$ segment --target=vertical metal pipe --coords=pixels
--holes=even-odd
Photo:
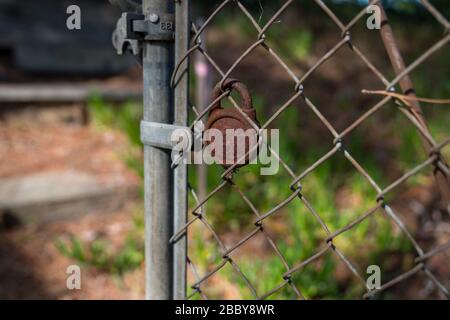
[[[187,164],[180,163],[174,170],[174,230],[178,230],[187,222]],[[189,47],[190,26],[189,11],[189,0],[177,0],[175,3],[175,19],[176,23],[175,34],[175,61],[180,61],[187,51]],[[186,234],[174,244],[173,251],[173,257],[174,261],[173,268],[173,299],[181,300],[186,298],[186,286],[187,236]],[[174,95],[175,107],[174,124],[182,126],[187,126],[188,114],[189,67],[188,60],[184,61],[179,70],[179,75],[175,80]]]
[[[377,4],[380,9],[381,15],[381,27],[380,32],[382,40],[388,54],[392,66],[394,70],[395,74],[399,74],[405,70],[405,64],[395,39],[392,28],[390,27],[387,15],[381,2]],[[442,209],[446,210],[450,214],[450,196],[449,179],[444,172],[436,168],[434,171],[434,175],[436,180],[436,184],[441,194]],[[416,96],[411,78],[407,73],[399,82],[400,87],[404,94],[410,96],[414,97]],[[428,127],[419,102],[412,100],[411,103],[415,115],[424,130],[428,131]],[[425,138],[421,140],[426,150],[429,152],[432,148]]]
[[[196,78],[196,107],[199,112],[203,111],[209,104],[211,97],[210,97],[213,87],[211,74],[209,65],[204,55],[197,51],[194,55],[194,67]],[[207,194],[207,180],[208,168],[204,163],[197,166],[197,190],[199,199],[204,199]],[[196,25],[200,26],[204,24],[204,19],[197,19]],[[207,28],[202,32],[201,38],[206,39],[207,33]],[[202,211],[206,211],[206,202],[202,207]],[[203,41],[201,46],[204,51],[206,49]]]
[[[172,299],[172,266],[173,262],[171,248],[169,241],[172,231],[173,212],[172,197],[173,184],[170,166],[171,162],[170,151],[144,145],[145,222],[146,299]],[[173,68],[173,43],[161,41],[143,41],[143,86],[144,120],[163,123],[171,123],[173,101],[170,86],[170,79]],[[172,13],[173,9],[172,1],[162,0],[144,0],[142,9],[147,18],[151,14]]]

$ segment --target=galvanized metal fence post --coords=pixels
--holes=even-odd
[[[190,11],[189,0],[175,0],[175,19],[176,23],[175,34],[175,61],[181,61],[189,49],[190,29]],[[174,231],[181,229],[187,220],[187,165],[180,162],[174,170],[174,197],[173,201],[174,207]],[[188,74],[189,66],[187,58],[180,66],[180,76],[175,79],[174,86],[174,107],[175,113],[174,120],[174,124],[180,126],[187,126],[188,118],[188,102],[189,78]],[[173,244],[173,255],[174,259],[173,270],[173,298],[178,300],[185,299],[186,295],[186,284],[187,236],[185,233],[183,237]]]
[[[173,260],[169,241],[173,227],[172,223],[173,219],[172,193],[173,187],[170,150],[144,145],[145,220],[146,299],[172,299],[172,270]],[[151,41],[145,40],[142,44],[143,87],[144,121],[148,121],[169,124],[173,117],[173,99],[170,87],[170,79],[173,68],[173,43],[168,41]],[[173,1],[161,0],[144,0],[142,9],[145,16],[173,13]]]

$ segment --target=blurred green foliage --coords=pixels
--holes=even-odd
[[[304,195],[332,231],[340,228],[357,218],[375,204],[376,194],[370,186],[351,166],[340,153],[322,164],[302,181]],[[369,219],[364,221],[352,230],[337,237],[335,241],[341,251],[359,266],[366,266],[383,261],[382,257],[390,253],[407,253],[411,251],[411,245],[402,234],[397,231],[383,212],[378,211]],[[138,221],[120,250],[110,251],[107,238],[85,243],[74,237],[67,241],[58,241],[57,246],[64,255],[82,263],[113,273],[121,273],[138,267],[143,262],[143,223]],[[321,227],[300,199],[295,199],[276,214],[285,228],[282,234],[275,234],[277,245],[291,267],[315,254],[327,238]],[[343,263],[330,252],[320,259],[319,263],[310,265],[293,275],[292,280],[307,298],[352,298],[363,293],[361,285],[352,278],[347,279],[345,284],[336,281],[338,265]],[[290,176],[283,174],[275,176],[259,176],[260,166],[244,167],[235,177],[235,182],[252,199],[260,212],[266,212],[289,196],[292,191],[287,187],[292,182]],[[208,201],[208,219],[220,235],[231,233],[242,233],[251,229],[254,218],[248,207],[236,192],[228,190]],[[93,121],[100,130],[113,128],[124,132],[132,146],[140,149],[139,134],[139,120],[141,116],[141,106],[128,103],[119,107],[109,105],[94,97],[89,105]],[[260,294],[268,291],[281,283],[282,279],[273,275],[280,275],[287,271],[277,256],[269,250],[270,254],[259,257],[249,253],[241,254],[237,260],[241,269]],[[398,126],[393,128],[393,134],[398,135],[402,141],[397,152],[400,169],[406,170],[414,165],[424,154],[417,132],[411,125],[407,125],[403,116],[397,111],[394,121]],[[189,244],[191,257],[202,275],[221,261],[219,248],[201,228],[195,228]],[[301,133],[295,130],[294,137],[281,139],[280,154],[294,168],[306,168],[328,151],[322,147],[311,148],[299,159],[297,151],[298,141],[302,139]],[[387,185],[386,177],[366,149],[364,136],[354,135],[348,148],[354,157],[363,162],[365,168],[378,183]],[[242,298],[252,298],[252,294],[241,277],[230,268],[221,275],[238,288]],[[299,108],[289,107],[277,123],[278,128],[296,128],[299,117]],[[441,134],[447,128],[449,112],[432,117],[430,123],[431,131]],[[218,177],[224,171],[219,165],[208,166],[208,185],[211,189],[220,182]],[[133,157],[124,157],[125,161],[142,175],[142,156],[132,152]],[[293,290],[287,287],[269,298],[273,299],[296,298]],[[339,195],[344,191],[354,201],[339,209]],[[260,96],[254,96],[254,104],[259,113],[263,112],[264,99]],[[196,177],[195,168],[189,167],[190,177]],[[417,179],[407,182],[410,187],[421,180]],[[196,187],[196,180],[191,178],[190,184]],[[190,208],[196,205],[190,198]],[[365,269],[360,269],[361,274],[365,274]]]
[[[141,154],[142,146],[140,140],[140,128],[139,123],[142,113],[142,107],[140,104],[129,102],[119,106],[106,103],[100,97],[93,95],[88,104],[89,112],[95,126],[100,130],[110,130],[111,128],[119,130],[125,134],[129,142],[129,145],[127,149],[122,151],[121,155],[128,166],[132,169],[141,177],[143,177],[142,155]]]
[[[90,242],[86,242],[77,237],[73,236],[68,240],[57,239],[55,244],[58,250],[65,256],[83,265],[87,265],[112,274],[121,274],[139,267],[144,262],[143,246],[142,237],[138,237],[131,233],[119,249],[112,249],[109,239],[97,239]]]
[[[376,204],[376,192],[339,152],[302,180],[302,192],[332,232],[350,223]],[[407,268],[412,250],[410,243],[393,225],[383,211],[379,210],[351,230],[339,235],[334,241],[338,248],[358,267],[361,275],[367,274],[365,268],[370,264],[390,263],[389,255],[398,255],[401,259],[400,268]],[[314,255],[324,243],[326,234],[314,216],[300,199],[295,199],[268,220],[268,228],[290,267]],[[143,261],[143,221],[137,220],[128,238],[120,249],[111,251],[106,238],[84,244],[79,238],[56,242],[59,250],[68,257],[112,273],[119,273],[138,267]],[[307,298],[354,298],[363,294],[363,287],[331,251],[293,275],[292,280]],[[97,97],[92,97],[89,108],[93,121],[100,130],[113,128],[122,131],[129,139],[131,151],[124,150],[124,161],[143,177],[139,129],[142,107],[136,104],[127,103],[122,106],[110,106]],[[280,155],[298,174],[330,150],[328,146],[310,143],[306,132],[300,128],[299,119],[306,116],[292,105],[280,117],[275,127],[281,130]],[[254,227],[253,222],[255,218],[248,206],[230,186],[213,197],[206,204],[208,220],[220,236],[237,235],[239,240]],[[260,176],[258,165],[243,167],[233,180],[247,195],[261,213],[267,212],[292,194],[289,186],[293,179],[281,168],[277,176]],[[398,139],[391,155],[398,171],[402,173],[418,164],[425,157],[418,133],[395,108],[386,108],[387,117],[367,120],[370,126],[375,121],[383,121],[386,139]],[[236,252],[235,260],[260,295],[282,283],[281,275],[287,270],[270,248],[258,253],[244,247]],[[448,97],[450,93],[449,75],[441,70],[449,70],[450,62],[445,55],[440,55],[431,67],[417,69],[413,74],[413,81],[419,95],[431,97]],[[273,29],[270,39],[288,61],[306,58],[310,52],[313,40],[313,32],[306,28],[300,30],[282,25]],[[220,251],[211,235],[195,222],[190,231],[189,256],[203,276],[222,260]],[[385,160],[377,160],[364,131],[351,136],[345,147],[382,187],[393,181],[387,176]],[[439,142],[447,136],[450,113],[444,106],[423,106],[432,134]],[[409,1],[390,2],[394,14],[407,16],[402,21],[416,21],[417,17],[432,20],[428,14]],[[229,267],[219,274],[236,288],[243,299],[253,297],[244,280]],[[286,1],[256,1],[244,1],[262,20],[271,18],[259,8],[277,8]],[[248,21],[241,15],[233,16],[233,25],[242,30],[240,41],[246,41],[253,36]],[[209,191],[219,184],[223,170],[219,165],[208,166],[207,184]],[[267,113],[264,96],[254,95],[254,104],[259,114]],[[293,290],[288,286],[269,298],[295,298]],[[219,29],[228,28],[230,15],[218,16],[215,22]],[[425,181],[421,173],[406,182],[405,188],[412,187]],[[411,46],[413,51],[417,43],[424,44],[430,29],[425,29]],[[298,1],[303,10],[318,10],[313,1]],[[197,187],[195,167],[189,166],[190,185]],[[387,267],[382,280],[388,280],[398,271]],[[401,35],[407,34],[410,28],[399,25],[395,29]],[[344,97],[338,106],[352,106],[351,101]],[[212,4],[206,4],[199,11],[210,12]],[[446,2],[436,1],[436,6],[442,8]],[[191,208],[196,205],[191,196],[189,204]],[[345,15],[347,10],[344,5],[339,13]],[[308,150],[302,150],[301,145],[308,145]],[[450,157],[449,147],[443,152]]]
[[[340,153],[322,164],[302,181],[302,192],[332,232],[347,225],[375,205],[376,193]],[[335,241],[340,250],[364,266],[380,262],[380,257],[388,252],[397,253],[406,253],[411,250],[410,244],[404,236],[397,231],[386,215],[380,209],[369,219],[363,222],[353,229],[337,237]],[[273,235],[282,253],[291,267],[312,256],[323,246],[326,234],[318,222],[300,199],[294,199],[290,204],[279,210],[273,218],[284,226],[283,231]],[[347,283],[343,284],[336,281],[337,264],[343,264],[331,252],[321,258],[319,263],[308,266],[303,270],[293,275],[292,280],[307,298],[351,298],[363,293],[361,285],[352,279]],[[292,181],[289,175],[263,176],[259,175],[259,167],[255,165],[242,168],[233,180],[263,214],[293,194],[288,187]],[[247,204],[243,202],[239,194],[230,188],[209,199],[207,205],[208,219],[220,236],[229,233],[243,234],[252,228],[252,222],[255,218]],[[255,253],[247,252],[243,253],[236,258],[236,262],[260,295],[282,283],[281,276],[286,270],[274,251],[269,248],[260,259]],[[190,245],[190,255],[203,274],[220,261],[220,252],[212,238],[205,243],[205,233],[199,232],[193,235],[193,241]],[[383,184],[387,183],[380,169],[366,152],[363,139],[355,139],[348,150],[359,160],[363,160],[365,167],[376,181]],[[285,139],[281,138],[280,155],[295,168],[299,166],[297,149],[293,148],[295,139]],[[243,298],[254,298],[242,277],[231,269],[225,275],[231,283],[236,283]],[[286,117],[278,128],[293,128],[299,116],[299,109],[291,107],[286,110]],[[327,152],[327,150],[309,148],[307,153],[302,154],[302,163],[310,165]],[[212,190],[219,182],[218,178],[223,170],[217,166],[210,166],[208,170],[208,184]],[[269,298],[273,299],[295,298],[294,290],[287,288]],[[349,198],[343,209],[338,195],[343,193]],[[263,99],[259,97],[254,106],[260,111]],[[296,139],[303,139],[297,131]],[[365,269],[361,269],[361,274],[365,275]],[[190,183],[195,185],[195,180]]]

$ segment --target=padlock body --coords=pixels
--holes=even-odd
[[[221,95],[224,90],[236,90],[240,95],[242,99],[242,107],[241,112],[234,108],[223,109],[219,100],[211,109],[206,126],[206,131],[204,137],[205,141],[204,145],[211,149],[211,155],[214,159],[216,163],[220,164],[226,169],[232,166],[236,168],[247,164],[257,156],[258,151],[258,134],[259,124],[256,117],[256,112],[252,105],[252,99],[247,87],[242,83],[235,79],[226,79],[223,84],[218,83],[213,91],[212,99],[215,100]]]
[[[206,145],[215,144],[211,153],[216,163],[221,164],[224,168],[228,168],[236,164],[236,168],[247,164],[257,156],[258,131],[249,123],[239,111],[231,109],[219,109],[209,117],[206,127],[205,137]],[[214,129],[218,131],[214,132],[207,129]],[[220,138],[220,141],[215,140]]]

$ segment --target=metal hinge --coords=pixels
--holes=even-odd
[[[126,12],[128,13],[123,13],[117,23],[116,28],[113,34],[113,44],[118,54],[121,55],[128,50],[129,50],[135,55],[139,54],[141,49],[141,41],[174,41],[174,15],[165,13],[163,14],[159,14],[153,13],[146,16],[144,14],[132,13]]]

